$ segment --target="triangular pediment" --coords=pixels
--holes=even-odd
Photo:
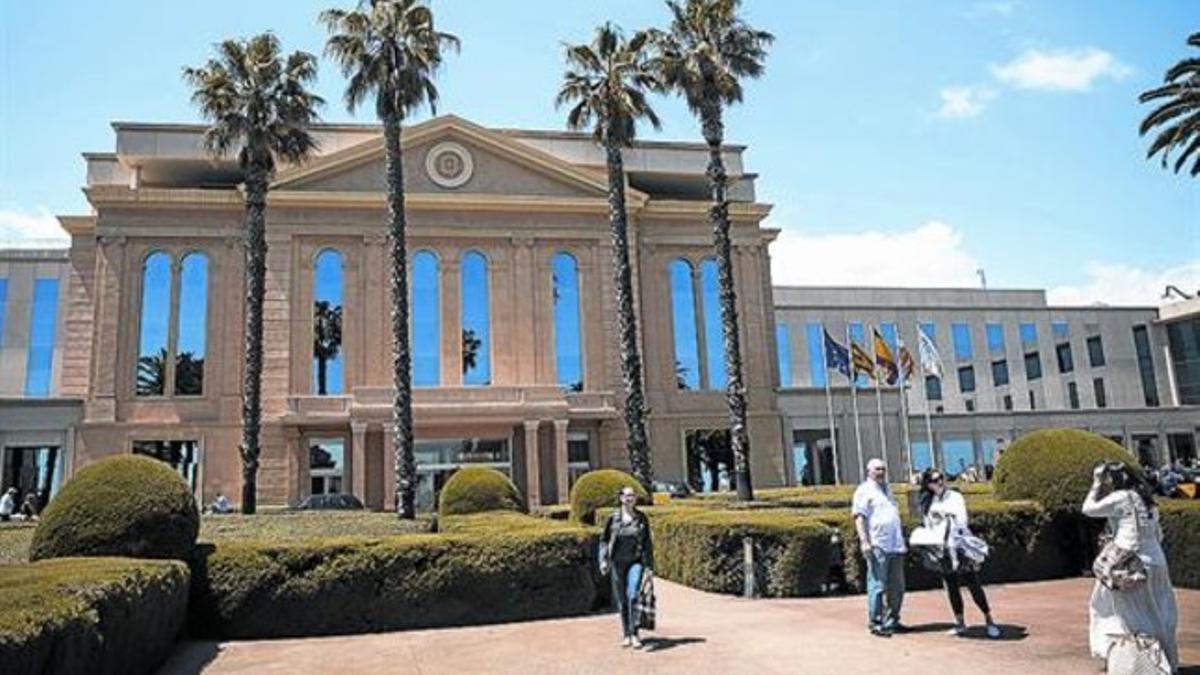
[[[604,198],[608,185],[604,175],[577,167],[557,157],[455,116],[442,116],[405,129],[403,139],[406,192],[412,194],[452,193],[481,195],[526,196],[548,198]],[[380,136],[279,173],[271,189],[301,192],[372,193],[387,192],[383,140]],[[633,201],[642,196],[634,190],[630,190]]]

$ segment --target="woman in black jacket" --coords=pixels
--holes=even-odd
[[[619,492],[620,507],[605,523],[601,547],[600,561],[601,573],[610,575],[613,593],[621,616],[623,631],[623,647],[642,648],[642,643],[638,635],[639,621],[637,601],[643,581],[652,577],[653,561],[653,550],[649,523],[646,515],[636,508],[636,494],[632,488],[626,487]]]

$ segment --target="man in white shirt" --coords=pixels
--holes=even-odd
[[[905,587],[904,566],[906,547],[899,511],[887,481],[886,464],[876,457],[867,463],[867,479],[855,490],[851,508],[861,549],[867,568],[867,584],[868,626],[871,633],[886,638],[901,628],[900,615]]]
[[[9,521],[16,510],[16,499],[18,492],[15,487],[9,487],[0,498],[0,521]]]

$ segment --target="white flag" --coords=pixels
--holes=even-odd
[[[920,358],[922,367],[926,374],[930,374],[940,378],[943,376],[943,371],[939,353],[931,338],[918,326],[918,337]]]

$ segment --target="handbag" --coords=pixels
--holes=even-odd
[[[649,576],[643,575],[638,595],[635,601],[635,606],[637,613],[639,629],[654,630],[656,625],[656,600],[653,587],[653,581]]]
[[[1159,641],[1149,635],[1133,634],[1125,634],[1113,637],[1106,658],[1106,672],[1112,675],[1172,675],[1171,666]]]
[[[1110,522],[1107,530],[1100,540],[1101,550],[1093,563],[1093,574],[1097,581],[1110,590],[1119,591],[1129,590],[1146,581],[1147,577],[1144,564],[1134,550],[1124,548],[1116,543]],[[1134,521],[1140,540],[1140,528],[1138,515],[1134,505]]]

